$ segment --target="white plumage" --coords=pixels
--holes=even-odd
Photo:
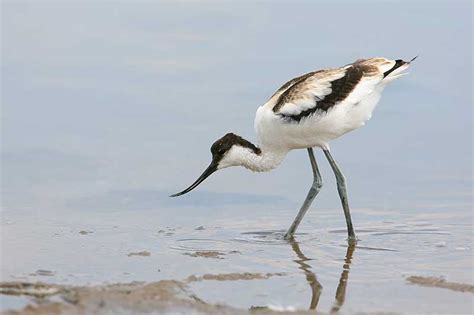
[[[320,71],[302,81],[299,93],[290,101],[282,105],[277,112],[273,110],[282,94],[289,89],[296,88],[292,85],[280,90],[273,95],[268,102],[258,108],[255,121],[255,127],[259,143],[263,148],[296,149],[311,147],[329,148],[328,142],[363,125],[370,119],[373,111],[379,100],[382,92],[387,83],[400,76],[400,73],[408,67],[409,62],[400,67],[384,78],[384,73],[389,70],[395,65],[396,61],[383,58],[373,58],[357,61],[353,64],[339,68]],[[319,99],[323,100],[328,95],[332,94],[331,82],[343,78],[347,70],[355,66],[353,65],[365,67],[361,78],[349,95],[341,101],[337,102],[327,111],[320,110],[296,123],[289,122],[282,119],[281,115],[297,115],[304,111],[317,106]]]

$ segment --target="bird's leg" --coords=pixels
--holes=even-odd
[[[283,238],[288,239],[292,239],[297,228],[310,206],[312,202],[319,192],[322,186],[322,179],[315,159],[313,149],[308,147],[308,153],[313,173],[313,182],[305,200],[298,213],[292,224]]]
[[[346,181],[344,176],[338,166],[336,162],[333,158],[329,150],[325,148],[323,151],[333,170],[336,178],[338,191],[341,201],[343,208],[346,221],[348,234],[348,238],[349,242],[355,242],[356,238],[352,223],[348,201],[346,187]]]

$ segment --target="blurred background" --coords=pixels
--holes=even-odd
[[[122,197],[142,191],[172,193],[191,183],[210,160],[209,146],[229,130],[255,141],[253,122],[256,109],[282,84],[291,78],[316,69],[343,65],[359,58],[377,56],[406,59],[420,55],[409,75],[387,87],[373,119],[367,126],[333,142],[332,149],[350,182],[352,204],[358,206],[371,201],[376,193],[378,203],[396,204],[425,191],[457,194],[462,184],[467,189],[472,177],[472,58],[471,1],[377,3],[368,1],[365,5],[350,2],[208,3],[90,3],[6,2],[2,3],[2,125],[3,207],[21,210],[30,206],[61,207],[65,202],[93,194],[102,194],[120,190]],[[291,152],[281,168],[271,173],[256,175],[240,169],[230,169],[212,177],[199,189],[214,192],[272,194],[300,200],[311,179],[306,152]],[[320,198],[338,204],[334,189],[324,189]],[[327,183],[333,179],[327,167],[323,166]]]

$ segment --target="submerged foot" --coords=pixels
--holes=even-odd
[[[353,235],[349,235],[347,239],[349,245],[356,245],[359,240],[355,235],[354,233]]]
[[[289,232],[287,232],[283,237],[283,239],[289,241],[293,241],[294,239],[294,234]]]

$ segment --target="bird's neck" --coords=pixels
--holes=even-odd
[[[260,148],[255,146],[256,149],[251,149],[244,147],[238,146],[234,148],[232,153],[235,158],[236,164],[244,167],[252,171],[257,172],[262,172],[269,171],[277,167],[284,159],[288,152],[287,150],[277,150],[269,148],[264,147]]]

